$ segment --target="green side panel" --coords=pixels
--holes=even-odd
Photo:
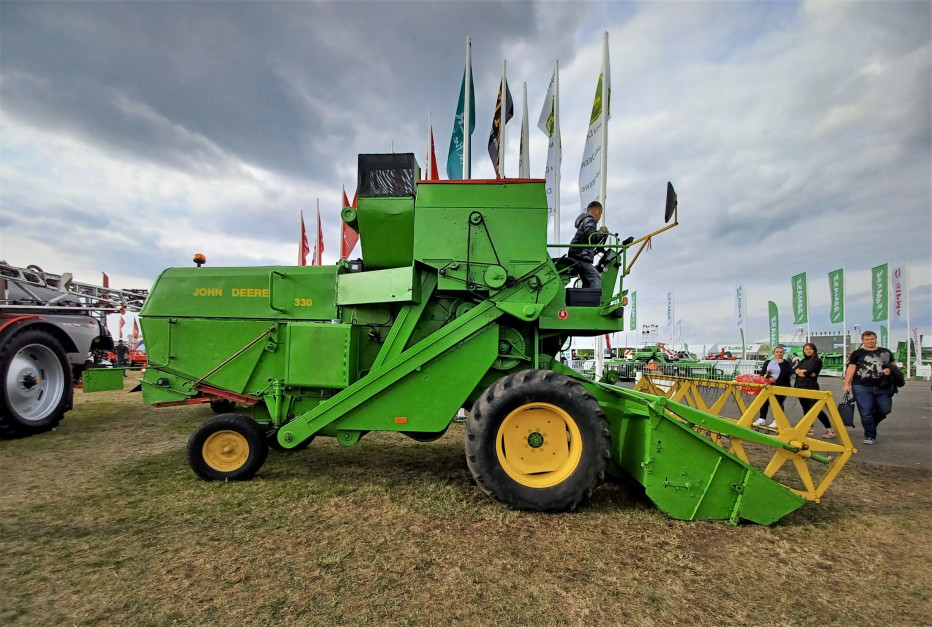
[[[304,322],[297,322],[288,325],[288,352],[285,385],[341,389],[347,387],[355,377],[357,369],[357,356],[356,337],[352,325]]]
[[[412,266],[414,233],[414,198],[407,197],[366,198],[359,197],[357,202],[358,206],[357,217],[363,256],[367,270]]]
[[[414,259],[440,270],[439,290],[465,290],[469,281],[482,289],[499,289],[506,277],[498,275],[495,266],[503,268],[508,277],[520,278],[530,273],[548,258],[545,245],[547,233],[547,207],[543,183],[518,183],[485,182],[481,183],[421,183],[418,188],[417,209],[414,238]]]
[[[84,393],[118,390],[123,390],[125,368],[91,368],[84,371],[82,377]]]
[[[442,181],[419,181],[417,191],[417,207],[444,207],[467,206],[479,209],[488,208],[520,209],[525,208],[547,208],[544,180],[517,183],[505,181],[481,181],[477,180],[456,182]]]
[[[295,267],[228,267],[170,268],[164,271],[156,281],[140,314],[145,336],[149,340],[145,325],[146,317],[252,318],[329,320],[337,317],[336,292],[337,266]]]
[[[498,325],[491,325],[466,340],[457,344],[386,389],[330,425],[320,433],[332,433],[336,430],[378,430],[435,433],[444,430],[498,355]]]
[[[349,305],[392,302],[410,302],[419,300],[417,274],[413,266],[399,268],[394,268],[339,275],[337,279],[337,305]]]
[[[149,319],[147,328],[147,349],[151,366],[155,364],[166,372],[179,374],[194,381],[211,373],[205,380],[206,384],[240,393],[250,392],[250,381],[256,379],[260,387],[266,387],[268,378],[280,378],[285,366],[284,351],[274,349],[278,325],[267,320],[242,320],[188,318],[175,320]],[[155,367],[150,367],[146,374],[156,373]],[[274,331],[266,333],[272,326]],[[261,360],[262,368],[258,368]]]

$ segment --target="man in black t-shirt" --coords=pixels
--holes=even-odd
[[[861,419],[865,434],[864,444],[872,445],[876,442],[877,426],[892,410],[892,398],[886,390],[880,387],[882,377],[891,373],[890,366],[894,360],[892,352],[885,348],[877,347],[877,335],[872,331],[866,331],[861,335],[862,347],[851,353],[845,373],[844,393],[853,393]]]

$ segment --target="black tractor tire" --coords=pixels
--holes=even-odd
[[[605,478],[605,471],[610,455],[610,433],[605,415],[595,398],[578,382],[564,375],[547,370],[526,370],[499,379],[480,396],[467,423],[464,442],[467,464],[476,482],[483,491],[506,508],[532,511],[555,512],[573,511],[579,504],[587,500]]]
[[[201,479],[210,480],[241,481],[253,478],[267,458],[269,448],[263,429],[249,417],[239,414],[224,414],[209,419],[197,428],[189,439],[187,450],[188,459],[192,469]]]
[[[0,437],[8,438],[23,437],[50,430],[57,426],[72,405],[73,389],[72,369],[62,344],[55,336],[41,329],[28,328],[17,332],[5,339],[0,347]]]
[[[223,414],[232,412],[236,409],[236,405],[235,401],[224,399],[217,399],[210,401],[210,409],[216,414]]]

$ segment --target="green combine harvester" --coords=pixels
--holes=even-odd
[[[676,225],[676,195],[668,183],[665,227],[638,240],[622,242],[614,235],[604,247],[602,289],[567,288],[575,273],[571,260],[550,257],[546,240],[548,215],[543,181],[419,181],[419,170],[412,154],[359,155],[358,208],[343,208],[342,219],[361,235],[363,260],[323,267],[198,267],[166,269],[159,277],[140,315],[150,357],[142,388],[146,402],[158,406],[207,403],[223,413],[204,422],[191,436],[187,452],[194,473],[207,480],[247,480],[259,471],[271,448],[298,449],[325,435],[351,447],[370,431],[394,431],[425,443],[443,436],[461,407],[469,410],[464,442],[466,462],[478,486],[504,507],[547,512],[571,511],[586,500],[607,476],[632,476],[656,505],[676,519],[773,522],[803,505],[807,500],[715,443],[723,436],[809,458],[804,445],[775,438],[668,399],[588,380],[554,358],[570,336],[593,336],[622,330],[622,311],[627,299],[620,283],[651,236]]]

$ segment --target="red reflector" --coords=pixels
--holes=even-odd
[[[568,311],[565,309],[560,309],[558,312],[558,318],[561,320],[566,320],[568,317]]]
[[[395,422],[399,424],[403,424],[407,423],[407,418],[405,417],[396,417],[395,420]]]

